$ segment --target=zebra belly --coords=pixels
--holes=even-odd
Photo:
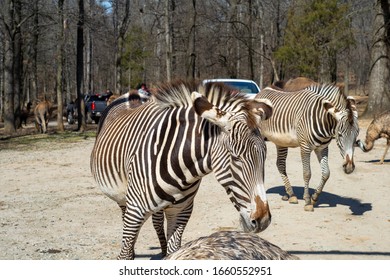
[[[107,181],[103,182],[99,182],[99,185],[102,192],[110,198],[115,201],[121,206],[126,206],[126,202],[127,182],[126,182],[116,176],[115,180],[112,179],[107,182]]]
[[[292,148],[299,147],[299,141],[296,133],[292,131],[283,133],[277,132],[264,132],[265,137],[270,141],[274,143],[275,145],[283,147],[290,147]]]

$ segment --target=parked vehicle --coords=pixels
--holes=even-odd
[[[203,80],[203,84],[210,83],[222,83],[236,89],[242,93],[244,93],[248,98],[253,99],[260,92],[260,88],[253,80],[239,79],[224,79],[220,78],[222,79],[211,79]]]
[[[112,94],[95,94],[91,95],[86,95],[85,98],[86,118],[86,122],[91,124],[93,120],[96,124],[97,124],[103,112],[107,106],[107,101]]]

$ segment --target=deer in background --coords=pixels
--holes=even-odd
[[[35,121],[35,125],[37,130],[42,133],[46,133],[47,131],[48,123],[51,115],[52,105],[50,101],[44,100],[46,101],[42,101],[37,104],[34,110]]]

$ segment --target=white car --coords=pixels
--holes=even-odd
[[[222,79],[209,79],[203,80],[203,84],[210,83],[222,83],[236,89],[242,93],[244,93],[248,98],[253,99],[254,99],[256,95],[260,92],[260,88],[253,80],[239,79],[224,79],[220,78]]]

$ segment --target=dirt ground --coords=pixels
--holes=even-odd
[[[122,229],[120,208],[102,193],[96,185],[89,170],[89,159],[95,137],[73,133],[70,139],[57,134],[34,135],[35,141],[22,141],[24,137],[0,140],[0,260],[53,260],[94,260],[115,259],[120,250]],[[390,152],[386,158],[385,164],[379,165],[379,160],[384,151],[386,141],[380,138],[371,152],[365,154],[359,149],[355,150],[355,172],[347,176],[341,169],[342,159],[335,142],[331,142],[329,160],[331,174],[314,212],[304,212],[302,167],[298,149],[290,149],[287,164],[288,172],[300,204],[292,205],[280,200],[284,192],[281,179],[276,168],[276,149],[272,143],[268,143],[265,182],[272,215],[272,224],[260,236],[305,260],[314,259],[390,259],[390,213],[389,209],[390,167]],[[183,243],[222,229],[239,229],[238,214],[222,188],[211,174],[204,178],[195,202],[194,212],[184,233]],[[136,259],[159,259],[160,251],[156,235],[149,219],[142,229],[136,244]],[[316,187],[320,177],[320,168],[313,154],[311,187]],[[362,120],[360,138],[364,138],[368,120]]]

